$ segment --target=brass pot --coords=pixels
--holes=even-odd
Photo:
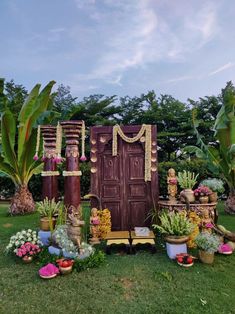
[[[23,262],[27,264],[32,262],[33,260],[33,256],[27,256],[27,255],[23,257],[22,260]]]
[[[182,244],[186,243],[189,239],[189,236],[181,236],[167,235],[169,236],[165,236],[165,241],[171,244]]]
[[[43,218],[40,218],[40,230],[45,231],[50,231],[50,222],[49,218],[45,217],[41,217]],[[53,216],[52,221],[52,225],[53,229],[55,228],[56,220]]]
[[[212,264],[214,261],[214,253],[209,253],[205,251],[201,250],[199,250],[199,257],[202,262],[206,264]]]
[[[217,192],[213,192],[213,193],[209,195],[209,199],[211,203],[213,203],[217,202],[218,198]]]
[[[209,201],[209,197],[207,196],[200,196],[199,199],[200,203],[203,204],[207,204]]]

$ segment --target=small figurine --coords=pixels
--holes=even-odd
[[[168,171],[167,181],[168,187],[169,202],[171,203],[175,203],[176,202],[177,186],[177,178],[175,172],[176,171],[172,168],[171,167]]]
[[[204,209],[202,218],[201,219],[201,226],[202,232],[207,232],[211,234],[212,232],[213,227],[214,229],[214,224],[212,219],[209,214],[209,210],[208,209]]]
[[[90,232],[92,236],[91,240],[89,241],[93,244],[97,244],[100,243],[99,238],[99,231],[100,219],[98,215],[98,209],[94,207],[94,208],[91,209],[90,224]]]
[[[82,220],[81,219],[82,214],[81,211],[81,207],[79,207],[77,211],[75,208],[72,208],[72,210],[70,214],[68,214],[68,228],[67,233],[69,237],[78,248],[80,248],[81,244],[81,227],[84,226],[85,222]]]

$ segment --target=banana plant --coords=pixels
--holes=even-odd
[[[223,102],[220,111],[218,112],[214,126],[214,136],[217,143],[217,147],[205,144],[197,129],[199,123],[196,119],[193,113],[193,122],[195,133],[197,137],[197,142],[198,146],[189,146],[184,149],[185,152],[195,153],[197,157],[208,161],[208,166],[212,173],[219,175],[225,180],[229,188],[229,195],[225,205],[225,211],[231,214],[235,214],[235,87],[229,82],[226,87],[222,92],[222,96]]]
[[[52,87],[56,83],[53,81],[49,82],[44,89],[40,92],[41,84],[36,84],[26,99],[22,107],[17,122],[7,105],[7,99],[4,93],[4,80],[0,79],[0,106],[2,114],[1,117],[1,141],[0,164],[0,171],[9,177],[14,183],[16,188],[16,192],[12,199],[9,211],[12,215],[28,213],[34,211],[35,207],[34,201],[32,195],[28,189],[28,184],[31,177],[35,174],[39,173],[41,169],[41,162],[33,160],[33,157],[35,152],[37,133],[37,122],[39,118],[49,107],[52,101],[51,94]]]

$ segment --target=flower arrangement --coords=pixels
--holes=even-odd
[[[220,194],[223,194],[225,190],[224,187],[224,183],[221,179],[213,178],[208,178],[210,179],[206,179],[201,182],[200,185],[205,186],[212,190],[214,192],[216,192]]]
[[[213,253],[217,251],[219,247],[220,243],[220,240],[218,236],[207,232],[202,232],[195,238],[195,242],[199,250],[205,251],[209,253]]]
[[[194,224],[186,217],[186,214],[182,213],[174,212],[170,212],[172,213],[163,213],[163,214],[159,216],[162,225],[158,225],[154,224],[153,226],[154,228],[159,230],[160,232],[164,234],[178,236],[182,236],[189,235],[194,228]]]
[[[196,183],[197,182],[197,178],[199,174],[196,174],[196,176],[194,172],[192,172],[184,170],[183,172],[179,172],[177,177],[178,179],[179,184],[182,189],[192,189],[193,187]]]
[[[85,242],[83,242],[81,243],[80,252],[80,258],[81,256],[85,258],[85,257],[89,257],[90,255],[94,254],[95,250],[94,250],[93,246]]]
[[[198,188],[194,190],[194,195],[197,197],[204,196],[208,196],[213,193],[212,192],[207,186],[199,186]]]
[[[35,252],[39,253],[37,251],[40,247],[42,244],[38,236],[36,231],[34,231],[31,229],[27,229],[16,233],[15,235],[11,236],[9,243],[6,248],[6,252],[9,253],[13,253],[20,257],[20,253],[22,254],[25,252],[24,256],[30,252]],[[34,248],[34,250],[33,251],[30,249]],[[33,254],[28,254],[31,255],[35,255]]]
[[[26,242],[26,243],[22,245],[17,249],[16,254],[18,257],[22,258],[26,256],[34,256],[38,254],[41,250],[39,245],[31,243],[32,242]]]
[[[62,250],[63,253],[68,253],[74,257],[77,257],[78,255],[78,249],[76,245],[69,239],[67,232],[67,226],[65,225],[59,225],[56,229],[53,234],[53,239],[56,243]]]

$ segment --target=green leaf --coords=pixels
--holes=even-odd
[[[17,176],[15,172],[14,168],[13,168],[8,164],[4,162],[4,159],[1,155],[0,158],[0,172],[2,172],[12,179],[12,180],[16,185],[17,181]]]
[[[34,109],[35,102],[38,96],[40,87],[41,86],[40,84],[36,84],[26,99],[23,105],[19,114],[18,120],[20,123],[20,128],[21,126],[23,127],[26,121],[32,113]]]
[[[14,149],[15,142],[16,126],[14,117],[10,110],[8,109],[3,113],[1,121],[2,135],[2,147],[4,154],[4,159],[9,165],[15,169],[18,169],[17,164],[16,155]]]

